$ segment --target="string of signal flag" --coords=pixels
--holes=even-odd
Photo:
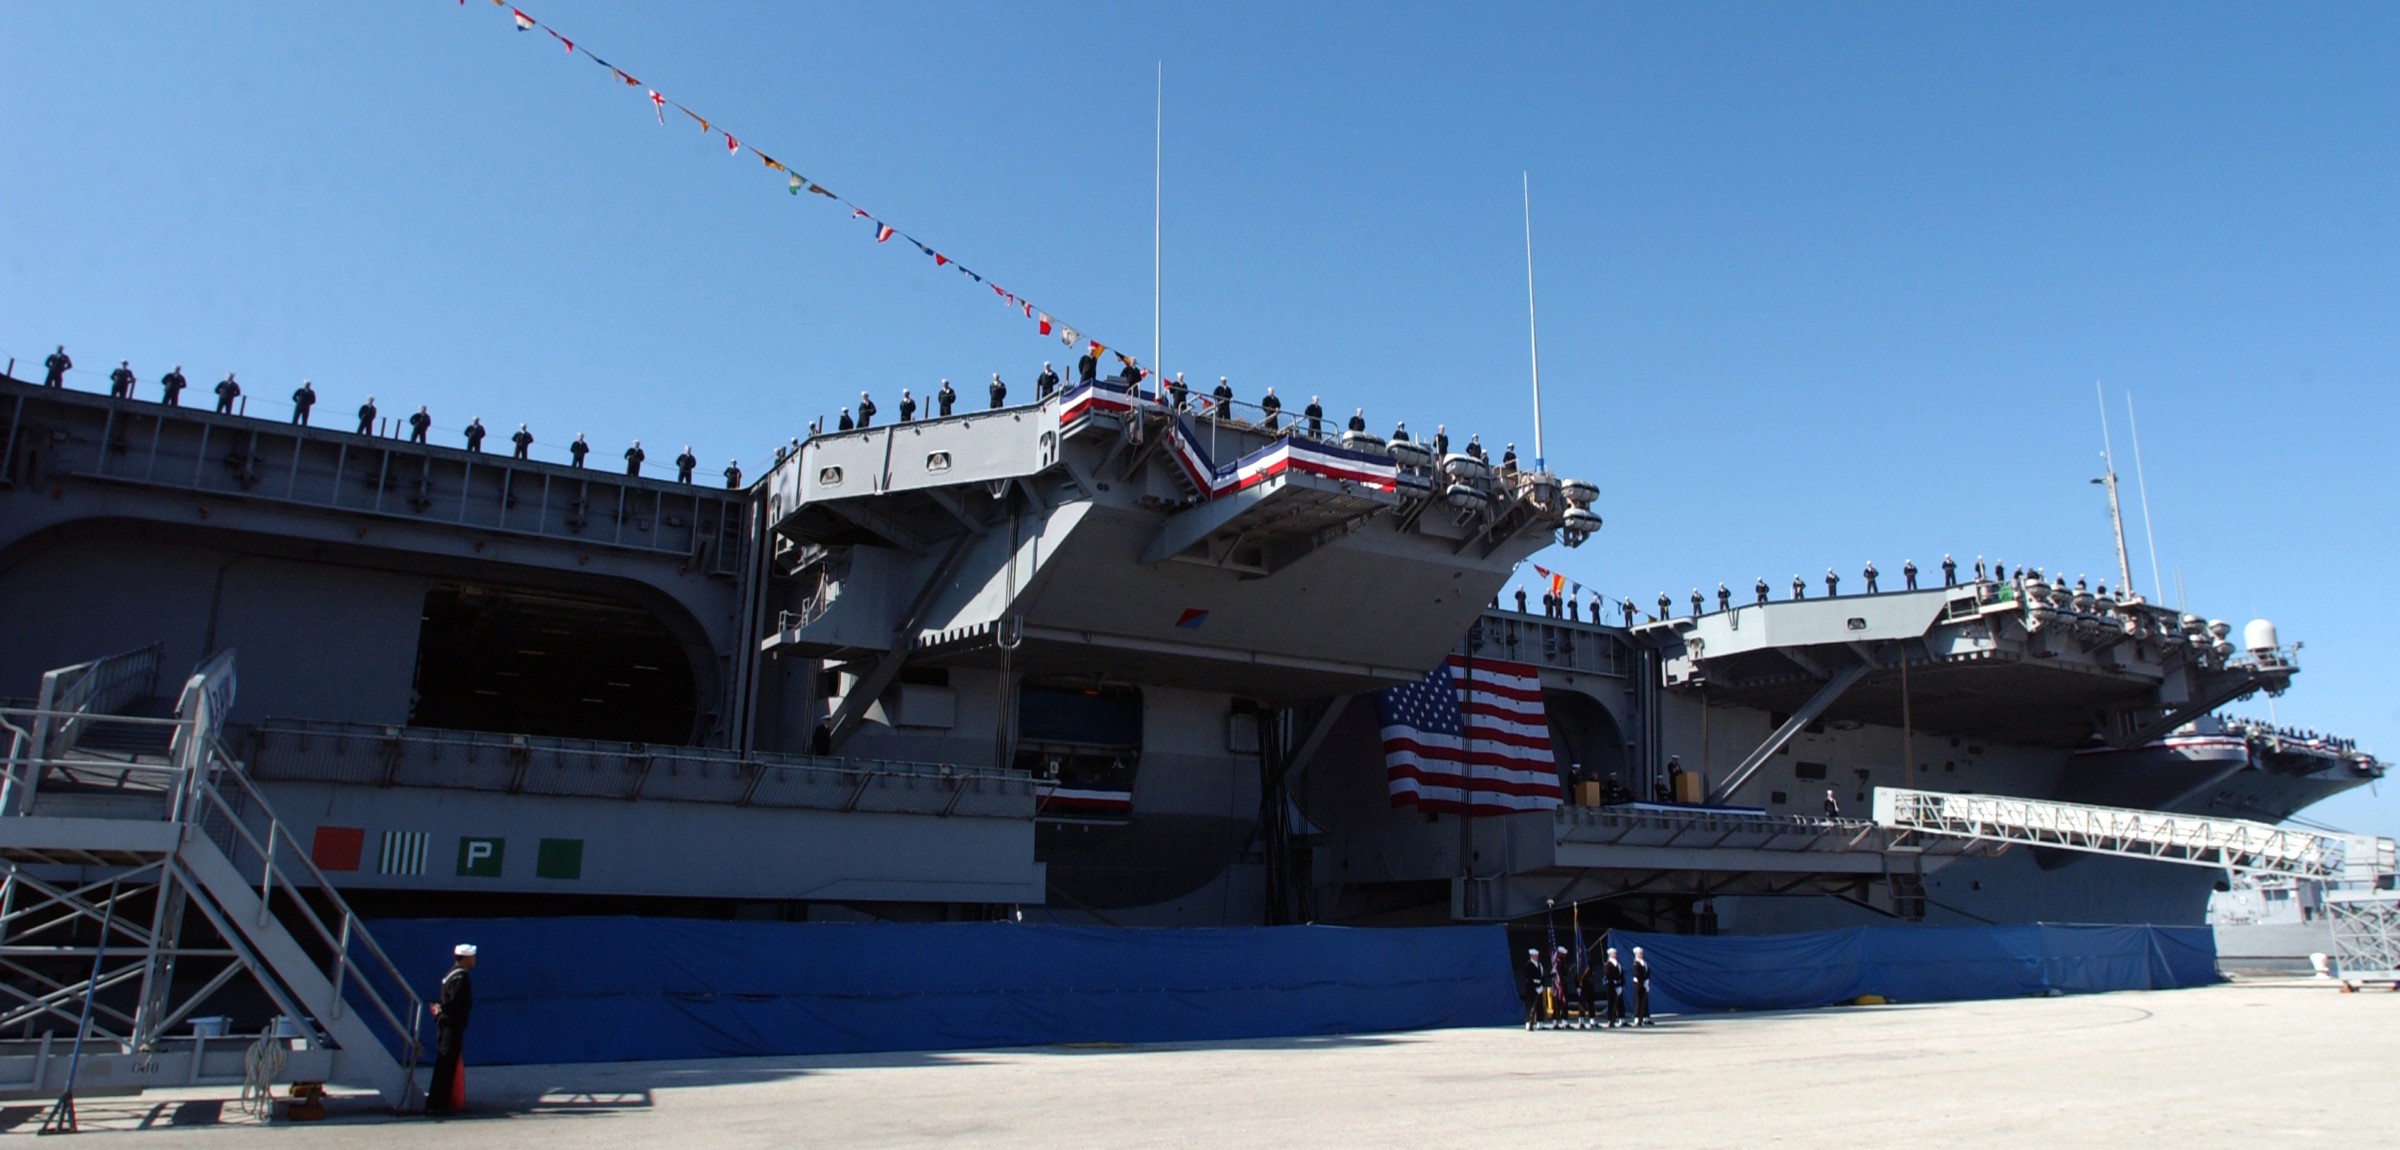
[[[490,0],[495,7],[506,9],[517,32],[543,31],[559,43],[569,57],[580,56],[607,70],[617,84],[643,92],[658,124],[665,127],[669,108],[689,118],[710,139],[721,139],[727,155],[735,159],[745,152],[757,158],[765,171],[783,174],[788,194],[799,198],[822,197],[850,210],[849,219],[869,222],[875,242],[882,245],[898,238],[915,248],[938,268],[948,266],[975,283],[988,287],[1002,304],[1034,324],[1039,336],[1055,338],[1070,349],[1081,347],[1094,359],[1113,350],[1042,309],[1029,300],[976,272],[841,195],[803,175],[752,144],[744,143],[718,120],[704,115],[638,80],[635,76],[589,50],[556,28],[533,17],[506,0]],[[1146,374],[1135,359],[1118,350],[1115,357],[1128,368]]]

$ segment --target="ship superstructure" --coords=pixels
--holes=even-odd
[[[2298,668],[2268,630],[2244,633],[2128,597],[2094,597],[2032,576],[1913,591],[1740,605],[1618,626],[1501,609],[1496,595],[1530,554],[1598,531],[1596,486],[1423,444],[1336,431],[1240,405],[1182,404],[1134,383],[1095,381],[1012,407],[809,436],[751,486],[726,491],[10,382],[0,382],[0,694],[34,696],[45,672],[126,651],[171,671],[239,651],[229,744],[329,875],[365,912],[619,910],[794,917],[982,918],[1015,914],[1125,925],[1492,920],[1579,901],[1603,920],[1667,929],[1765,930],[1868,918],[2199,922],[2211,881],[2204,871],[1894,838],[1862,817],[1873,786],[1916,787],[2272,819],[2381,774],[2381,763],[2345,747],[2316,751],[2210,722],[2210,710],[2291,684]],[[1475,814],[1396,805],[1376,697],[1452,660],[1505,660],[1535,676],[1563,802],[1554,808]]]

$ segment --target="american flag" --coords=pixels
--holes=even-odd
[[[1377,691],[1376,706],[1386,762],[1391,805],[1413,805],[1424,811],[1458,813],[1471,800],[1474,815],[1501,814],[1557,807],[1561,797],[1537,668],[1528,664],[1480,658],[1473,661],[1471,681],[1466,659],[1453,655],[1418,683]],[[1462,780],[1462,764],[1471,770]]]

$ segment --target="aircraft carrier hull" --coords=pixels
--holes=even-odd
[[[239,651],[228,741],[334,881],[372,912],[461,914],[627,911],[802,919],[1038,919],[1133,926],[1494,921],[1577,903],[1596,924],[1670,930],[1793,931],[1856,922],[2201,922],[2213,878],[2207,871],[2034,851],[1912,847],[1860,821],[1874,786],[1909,786],[2276,819],[2381,775],[2373,758],[2207,724],[2214,708],[2292,683],[2285,652],[2225,653],[2172,613],[2019,581],[1734,608],[1615,626],[1499,610],[1496,595],[1534,550],[1597,530],[1592,488],[1484,462],[1183,412],[1132,387],[1080,388],[1014,409],[811,438],[752,487],[728,491],[37,387],[0,380],[0,693],[30,704],[50,671],[113,654],[153,677],[134,709],[164,707],[186,667]],[[1511,662],[1537,675],[1562,801],[1556,808],[1468,817],[1394,802],[1375,693],[1413,683],[1451,654]]]

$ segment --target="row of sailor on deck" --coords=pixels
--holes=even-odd
[[[2016,569],[2013,573],[2003,565],[1988,565],[1980,555],[1972,566],[1974,583],[2020,581],[2028,577],[2042,578],[2040,569]],[[1579,602],[1575,595],[1544,592],[1540,600],[1543,616],[1581,621]],[[1643,615],[1629,597],[1618,601],[1624,626],[1632,627],[1638,616],[1653,623],[1672,617],[1673,598],[1663,591],[1657,598],[1655,615]],[[1879,569],[1869,560],[1862,571],[1866,594],[1882,594]],[[1944,588],[1958,586],[1958,563],[1946,553],[1941,562]],[[1912,559],[1904,562],[1902,573],[1905,591],[1919,590],[1919,569]],[[1589,598],[1589,620],[1596,624],[1603,622],[1606,597],[1594,591]],[[1733,591],[1721,581],[1715,589],[1716,611],[1732,610]],[[1691,618],[1707,613],[1707,599],[1696,586],[1689,594]],[[1827,597],[1839,597],[1841,576],[1830,567],[1824,577]],[[1763,576],[1754,585],[1755,604],[1770,603],[1771,587]],[[1790,600],[1807,599],[1807,581],[1797,574],[1792,578]],[[1530,614],[1528,592],[1521,586],[1513,592],[1516,611]],[[2110,597],[2106,584],[2097,587],[2097,597],[2104,600]],[[2078,592],[2087,591],[2085,579],[2079,576],[2075,584]],[[1493,607],[1501,605],[1495,596]]]
[[[218,414],[243,415],[242,390],[235,373],[231,372],[213,388],[216,399],[214,410]],[[318,398],[312,381],[306,380],[291,395],[293,425],[309,427]],[[409,429],[409,442],[426,445],[434,421],[427,406],[421,405],[417,412],[389,427],[394,436],[403,424]],[[44,387],[65,390],[65,373],[73,368],[73,361],[62,344],[45,361]],[[137,377],[126,360],[109,374],[111,398],[136,400]],[[160,403],[177,408],[188,382],[178,363],[160,379]],[[378,436],[380,414],[375,397],[370,394],[357,411],[356,435]],[[478,415],[461,430],[467,452],[480,454],[488,433]],[[527,460],[536,439],[523,422],[509,438],[514,447],[512,459]],[[699,462],[688,443],[675,461],[678,482],[691,483]],[[627,476],[639,477],[647,454],[637,439],[623,452]],[[568,447],[571,467],[583,468],[591,447],[580,432]],[[740,488],[741,470],[736,459],[723,472],[728,490]]]
[[[1192,412],[1208,420],[1261,429],[1270,433],[1299,433],[1325,440],[1327,418],[1319,396],[1313,396],[1297,416],[1286,420],[1283,403],[1270,386],[1254,406],[1259,416],[1252,420],[1236,414],[1239,405],[1228,378],[1221,376],[1213,392],[1196,400],[1179,372],[1161,388],[1154,389],[1150,397],[1180,412]],[[923,418],[947,418],[955,413],[959,395],[951,380],[944,378],[922,403],[910,388],[902,388],[896,407],[897,422],[905,424]],[[872,427],[882,410],[869,391],[862,391],[857,403],[837,411],[832,431],[841,432]],[[1063,383],[1051,362],[1045,362],[1035,380],[1035,402],[1048,401]],[[990,376],[987,411],[1005,408],[1010,387],[996,371]],[[1139,391],[1146,374],[1129,361],[1114,381]],[[1367,436],[1369,426],[1362,407],[1355,407],[1345,426],[1351,437]],[[1426,442],[1436,456],[1449,454],[1452,442],[1444,424]],[[1083,384],[1096,383],[1097,360],[1088,354],[1078,362],[1078,372]],[[1460,453],[1489,463],[1488,451],[1472,434]],[[1519,468],[1515,444],[1509,443],[1499,463],[1505,473]],[[1394,427],[1390,442],[1413,442],[1404,420]],[[827,432],[821,416],[808,425],[811,437]],[[779,451],[779,462],[789,451]]]

